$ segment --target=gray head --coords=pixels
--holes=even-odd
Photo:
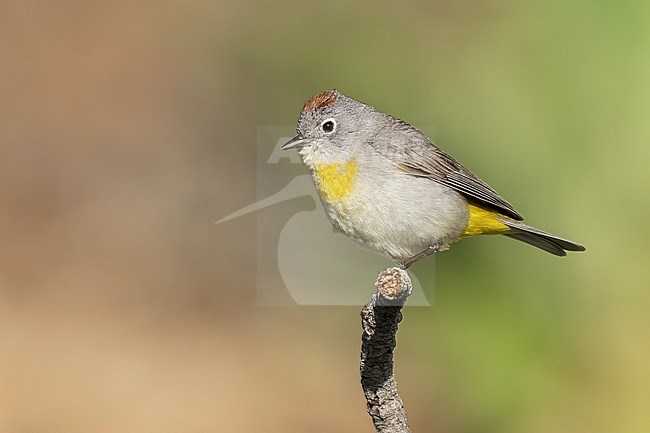
[[[322,157],[329,155],[340,157],[351,155],[364,143],[371,139],[378,129],[384,115],[370,106],[348,97],[335,90],[328,90],[312,97],[306,102],[301,111],[296,131],[298,135],[285,144],[281,149],[298,149],[307,163],[307,156],[317,154]]]

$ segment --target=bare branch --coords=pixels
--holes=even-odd
[[[380,272],[376,283],[377,291],[373,296],[371,301],[363,307],[361,314],[363,331],[362,338],[360,370],[362,387],[367,401],[367,410],[371,417],[378,433],[409,433],[410,431],[402,401],[397,391],[397,384],[393,374],[393,353],[396,343],[395,335],[402,316],[401,310],[412,290],[412,284],[407,272],[402,268],[393,267]]]

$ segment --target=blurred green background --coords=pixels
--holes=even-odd
[[[256,200],[256,128],[261,125],[293,125],[302,104],[310,95],[332,87],[417,125],[434,125],[437,143],[496,188],[537,226],[586,244],[589,252],[560,259],[504,238],[465,240],[437,258],[435,277],[425,261],[412,268],[424,285],[435,286],[435,306],[407,308],[398,336],[396,375],[414,432],[650,432],[650,317],[648,243],[650,128],[650,2],[405,1],[401,2],[178,1],[44,2],[11,0],[0,3],[0,386],[0,432],[286,432],[373,431],[358,380],[359,322],[358,307],[258,307],[255,292],[255,215],[244,216],[225,227],[212,222]]]

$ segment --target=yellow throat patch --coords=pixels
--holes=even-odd
[[[497,234],[505,232],[511,229],[497,219],[501,216],[498,212],[480,207],[470,203],[468,204],[469,216],[467,227],[461,236],[465,237],[486,234]]]
[[[313,171],[316,186],[323,199],[328,202],[334,202],[339,201],[345,197],[353,191],[358,173],[358,164],[354,158],[344,163],[320,164],[314,164]]]

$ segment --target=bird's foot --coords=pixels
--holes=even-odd
[[[440,247],[439,245],[431,245],[426,249],[407,259],[397,264],[400,268],[405,270],[409,267],[414,263],[425,258],[434,254],[439,251]]]

